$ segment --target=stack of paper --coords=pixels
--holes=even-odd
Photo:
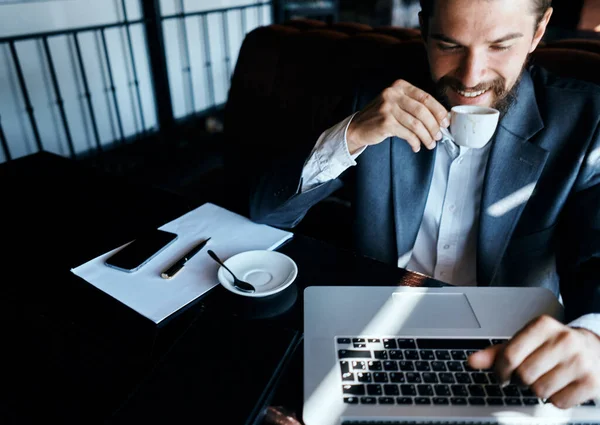
[[[215,251],[223,261],[236,254],[251,250],[273,250],[294,235],[290,232],[255,223],[247,218],[210,203],[207,203],[159,228],[178,234],[178,239],[136,272],[129,273],[113,269],[104,264],[105,259],[122,247],[116,248],[85,263],[71,270],[75,274],[154,322],[158,323],[170,315],[219,284],[217,273],[219,265],[206,254],[208,249]],[[162,271],[181,257],[198,242],[211,236],[211,239],[205,247],[188,262],[183,270],[172,279],[168,280],[159,277]]]

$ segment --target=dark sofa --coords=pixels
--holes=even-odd
[[[367,81],[374,79],[390,81],[401,77],[420,87],[429,77],[425,52],[418,30],[393,27],[374,28],[364,24],[340,23],[330,25],[310,20],[294,20],[281,25],[271,25],[258,28],[248,34],[243,42],[232,79],[224,120],[226,146],[224,155],[227,193],[227,207],[248,216],[248,187],[257,170],[291,150],[300,150],[308,155],[322,131],[354,112],[358,88]],[[530,58],[557,73],[600,83],[600,56],[597,43],[562,43],[552,42],[540,46]],[[348,245],[352,219],[349,198],[342,189],[312,209],[294,231],[341,245]]]

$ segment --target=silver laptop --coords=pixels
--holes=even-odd
[[[591,400],[575,408],[562,410],[540,399],[527,387],[514,383],[502,388],[491,370],[472,370],[466,363],[466,357],[473,352],[508,339],[530,320],[544,313],[563,321],[562,307],[552,292],[543,288],[469,287],[431,288],[398,287],[307,287],[304,292],[304,393],[303,420],[305,425],[378,424],[473,424],[477,423],[514,424],[569,424],[600,423],[600,400]]]

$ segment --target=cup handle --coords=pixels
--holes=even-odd
[[[448,130],[448,129],[442,127],[440,130],[443,136],[442,140],[440,141],[442,142],[446,140],[450,140],[450,141],[454,142],[454,138],[453,137]]]

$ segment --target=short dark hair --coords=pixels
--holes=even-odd
[[[533,8],[535,13],[537,17],[536,22],[536,29],[547,10],[551,7],[552,0],[531,0],[533,4]],[[436,0],[420,0],[421,9],[422,17],[424,24],[427,25],[427,21],[432,15]]]

